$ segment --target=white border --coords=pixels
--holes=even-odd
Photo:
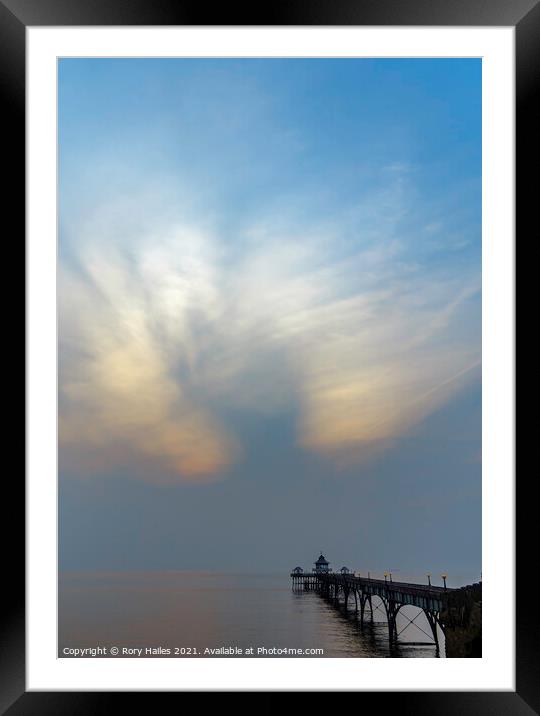
[[[514,28],[463,28],[273,27],[239,28],[216,27],[166,28],[27,28],[27,94],[28,397],[27,550],[27,690],[208,690],[271,689],[466,690],[515,690],[513,617],[514,609],[514,395],[513,388],[514,296],[513,292],[514,240]],[[372,57],[471,56],[483,58],[483,598],[483,659],[423,659],[420,667],[416,659],[83,659],[57,659],[56,654],[56,309],[56,69],[58,56],[368,56]]]

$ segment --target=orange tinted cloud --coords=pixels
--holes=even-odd
[[[480,343],[470,327],[477,327],[480,285],[474,267],[464,274],[441,265],[432,269],[407,258],[407,249],[391,228],[373,240],[359,237],[352,252],[339,253],[340,226],[321,227],[315,233],[287,223],[282,217],[277,224],[270,219],[246,231],[240,255],[227,256],[227,243],[218,234],[171,220],[127,242],[125,237],[105,234],[97,239],[83,231],[75,260],[60,265],[60,452],[73,471],[79,459],[80,472],[145,465],[146,479],[159,480],[161,474],[180,480],[197,481],[219,477],[243,455],[241,429],[224,417],[231,409],[259,415],[276,415],[294,408],[298,420],[289,441],[308,451],[333,456],[368,453],[367,448],[396,438],[446,402],[475,376],[474,367],[480,364]]]
[[[145,459],[151,457],[156,467],[175,472],[182,479],[197,479],[225,468],[234,458],[237,448],[236,442],[222,423],[207,409],[187,394],[186,388],[175,372],[177,363],[190,354],[190,348],[182,322],[182,312],[178,309],[176,342],[166,341],[174,317],[155,309],[154,301],[176,301],[179,307],[184,299],[188,304],[200,297],[197,289],[191,297],[178,286],[176,295],[170,296],[170,287],[161,292],[159,283],[152,286],[133,275],[117,253],[101,246],[102,269],[90,260],[83,280],[65,267],[60,282],[60,329],[64,355],[60,375],[60,448],[72,453],[95,451],[95,466],[101,465],[103,456],[107,455],[112,465],[128,462],[138,453]],[[168,284],[171,277],[163,276],[163,283]],[[190,237],[183,243],[186,250]]]

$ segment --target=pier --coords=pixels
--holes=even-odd
[[[445,635],[446,657],[481,657],[481,582],[459,588],[447,588],[444,574],[444,586],[433,586],[430,579],[427,585],[393,581],[391,575],[385,575],[384,579],[375,579],[358,575],[344,567],[338,572],[333,572],[322,553],[311,572],[306,572],[300,567],[293,568],[291,575],[293,590],[314,591],[338,608],[346,610],[354,608],[362,627],[367,617],[373,622],[373,598],[378,597],[383,605],[387,623],[390,648],[398,643],[399,635],[397,624],[397,615],[401,608],[407,605],[415,607],[426,616],[437,652],[440,648],[438,629]]]

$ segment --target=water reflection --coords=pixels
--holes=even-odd
[[[398,619],[399,644],[390,650],[385,613],[374,604],[373,615],[366,611],[363,627],[353,604],[346,612],[312,592],[294,592],[286,575],[255,575],[200,572],[166,572],[74,573],[61,573],[59,581],[59,656],[64,656],[64,648],[103,646],[165,648],[186,647],[196,648],[199,656],[205,656],[204,650],[225,647],[254,648],[254,657],[258,648],[323,648],[325,657],[400,658],[437,656],[435,645],[429,644],[420,615],[400,613]]]

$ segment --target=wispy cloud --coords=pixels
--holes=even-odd
[[[398,436],[445,402],[469,381],[480,361],[480,340],[474,329],[479,307],[479,280],[475,265],[466,271],[453,264],[433,262],[412,244],[402,223],[408,200],[404,169],[395,166],[386,189],[363,199],[349,214],[331,217],[325,223],[301,222],[285,208],[279,217],[250,217],[234,237],[207,222],[175,215],[168,206],[130,232],[134,217],[149,200],[145,195],[109,202],[77,222],[60,265],[60,458],[72,472],[102,471],[113,467],[137,468],[149,480],[203,480],[217,477],[242,456],[243,432],[229,417],[231,410],[276,415],[293,408],[298,418],[290,443],[338,459],[352,451],[358,460],[377,442]]]

